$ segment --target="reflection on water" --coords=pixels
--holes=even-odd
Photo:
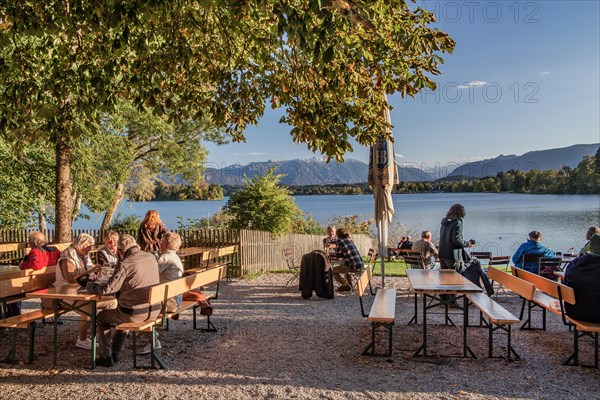
[[[491,251],[496,255],[510,255],[527,237],[528,231],[539,230],[543,235],[542,243],[557,251],[566,252],[572,246],[578,251],[585,243],[585,234],[589,226],[600,225],[600,196],[499,194],[477,193],[436,193],[432,194],[406,194],[393,196],[396,210],[396,219],[416,232],[425,229],[431,230],[438,237],[440,222],[448,208],[455,203],[462,203],[468,212],[464,222],[465,238],[477,240],[476,251]],[[326,224],[333,216],[357,214],[364,219],[373,218],[373,195],[352,196],[336,195],[317,196],[297,196],[296,201],[301,209],[312,214],[317,221]],[[227,199],[220,201],[172,201],[123,204],[119,210],[123,215],[134,214],[143,216],[148,209],[157,209],[167,226],[172,229],[177,228],[177,217],[204,218],[216,212],[226,203]],[[91,220],[77,221],[73,228],[97,229],[102,219],[98,216],[92,216]]]

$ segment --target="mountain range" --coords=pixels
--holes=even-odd
[[[363,183],[367,181],[368,164],[355,159],[347,159],[345,163],[326,162],[317,158],[298,160],[254,162],[246,165],[237,164],[218,169],[208,167],[205,171],[205,180],[209,183],[232,186],[241,186],[245,177],[252,178],[262,175],[274,166],[276,174],[284,175],[281,180],[282,184],[292,186],[348,184]],[[503,155],[490,159],[463,164],[450,171],[441,169],[432,171],[426,171],[420,168],[403,165],[398,166],[399,177],[401,181],[433,181],[437,179],[465,177],[478,178],[485,176],[494,176],[499,172],[505,172],[511,169],[527,171],[533,169],[545,170],[559,169],[563,166],[576,167],[586,154],[593,155],[598,150],[599,144],[580,144],[563,148],[533,151],[520,155]]]

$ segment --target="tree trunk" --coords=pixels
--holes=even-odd
[[[72,221],[75,221],[79,214],[81,209],[82,200],[82,196],[78,193],[74,196],[73,197],[74,201],[72,217]]]
[[[47,228],[46,212],[46,208],[45,201],[42,195],[39,199],[40,205],[39,203],[38,220],[38,228],[40,232],[46,232]]]
[[[114,215],[118,206],[122,200],[124,196],[124,184],[118,183],[115,188],[115,190],[112,201],[109,208],[106,212],[103,219],[101,227],[101,231],[104,232],[109,229],[111,223]]]
[[[71,242],[73,201],[72,196],[72,185],[70,171],[72,151],[67,138],[60,138],[56,144],[56,163],[55,207],[56,220],[55,231],[55,242],[63,243],[64,242]]]

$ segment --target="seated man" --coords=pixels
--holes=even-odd
[[[586,240],[588,241],[580,251],[578,255],[582,255],[590,251],[590,241],[591,237],[595,234],[600,234],[600,227],[595,226],[591,226],[588,230],[586,234]]]
[[[402,237],[400,242],[399,242],[397,247],[400,252],[405,251],[411,251],[413,248],[413,242],[410,240],[410,236],[404,236],[406,237]]]
[[[325,251],[328,255],[333,256],[335,255],[335,250],[337,246],[337,242],[336,231],[335,226],[331,225],[327,227],[327,235],[323,240],[323,246]]]
[[[31,249],[28,255],[25,256],[19,266],[21,270],[29,269],[36,270],[40,270],[48,266],[56,265],[57,261],[60,256],[60,251],[53,247],[47,246],[47,241],[45,235],[41,232],[32,232],[28,238],[28,245]],[[0,318],[15,316],[21,314],[21,301],[6,305],[7,313],[3,315],[1,306],[0,309]]]
[[[161,304],[148,304],[148,298],[150,287],[159,284],[158,264],[153,254],[140,250],[135,238],[126,234],[119,237],[118,248],[118,254],[120,259],[111,278],[106,283],[100,284],[82,279],[79,283],[85,286],[90,293],[105,295],[118,293],[118,308],[102,310],[97,317],[97,332],[100,342],[100,356],[97,360],[97,366],[112,367],[119,359],[127,335],[126,331],[116,331],[113,339],[111,335],[112,327],[127,322],[138,322],[156,318],[160,312]]]
[[[336,281],[342,285],[335,291],[342,292],[351,291],[351,285],[350,287],[351,278],[348,272],[358,272],[364,268],[363,260],[355,245],[350,238],[350,236],[343,227],[336,230],[337,244],[336,254],[339,259],[343,260],[343,264],[332,268],[333,276]],[[345,273],[345,277],[341,276]]]
[[[55,282],[53,286],[58,287],[77,283],[77,278],[83,275],[87,275],[95,271],[93,266],[88,256],[95,243],[95,239],[87,234],[83,233],[76,237],[71,245],[61,253],[55,275]],[[90,318],[86,315],[82,314],[80,317],[79,328],[79,335],[75,346],[83,349],[90,350],[92,345],[89,337],[88,339],[88,331],[91,325]],[[107,297],[97,302],[96,307],[98,311],[105,309],[116,308],[117,302],[113,297]],[[89,314],[92,310],[91,303],[81,308],[81,310]],[[52,307],[52,304],[42,304],[48,307]],[[65,301],[65,303],[75,303],[73,302]]]
[[[438,251],[434,244],[431,241],[432,235],[430,231],[423,231],[421,235],[421,239],[414,242],[412,248],[413,251],[421,253],[426,267],[433,267],[438,256]]]
[[[573,260],[567,265],[565,275],[564,284],[574,288],[576,304],[565,303],[565,311],[568,316],[575,319],[587,322],[600,323],[600,235],[594,234],[590,240],[590,248],[589,252]]]
[[[543,245],[540,242],[542,238],[542,234],[538,231],[535,230],[529,233],[529,238],[526,243],[521,244],[515,253],[512,258],[515,267],[523,269],[536,274],[538,273],[538,262],[529,262],[523,265],[522,260],[523,255],[537,255],[541,257],[556,257],[556,253]]]
[[[41,232],[33,232],[29,235],[28,244],[31,249],[30,253],[24,257],[23,261],[20,263],[19,268],[22,270],[26,269],[39,270],[48,266],[56,265],[61,253],[56,247],[47,246],[47,241],[45,235]]]

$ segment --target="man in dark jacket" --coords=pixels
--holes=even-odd
[[[97,316],[97,332],[100,342],[99,357],[96,362],[99,366],[111,367],[118,359],[123,347],[127,332],[121,331],[115,331],[114,340],[111,340],[111,327],[127,322],[138,322],[156,318],[160,311],[160,303],[152,305],[148,303],[149,290],[153,286],[159,284],[158,265],[156,259],[152,254],[140,250],[135,239],[129,235],[122,235],[118,243],[118,254],[120,259],[111,278],[105,284],[99,284],[92,282],[82,282],[90,293],[105,295],[117,293],[118,305],[117,309],[109,309],[101,311]]]
[[[574,288],[576,304],[565,303],[565,313],[572,318],[583,321],[596,323],[600,323],[600,235],[593,235],[590,240],[590,252],[575,259],[567,266],[565,274],[565,284]]]

